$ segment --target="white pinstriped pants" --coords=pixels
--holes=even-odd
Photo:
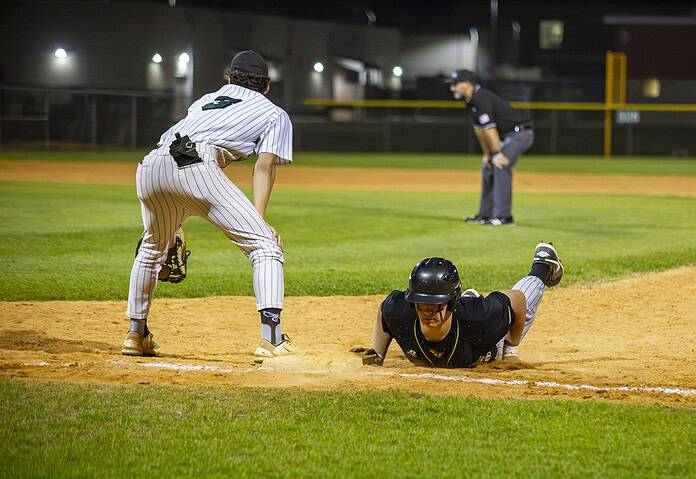
[[[545,286],[542,280],[535,276],[525,276],[516,283],[511,289],[520,291],[524,294],[526,302],[526,309],[525,322],[522,335],[522,339],[524,338],[534,322],[535,316],[544,294]]]
[[[535,276],[525,276],[518,281],[511,289],[520,291],[524,294],[526,302],[526,307],[525,320],[521,340],[525,337],[534,322],[535,316],[544,294],[545,286],[542,280]],[[504,337],[497,345],[498,352],[495,359],[502,359],[504,341]]]
[[[250,259],[253,270],[253,284],[258,310],[269,308],[282,309],[284,296],[283,253],[272,237],[271,230],[246,196],[227,178],[218,165],[212,149],[200,145],[198,149],[203,162],[180,169],[169,154],[157,149],[149,154],[138,167],[136,177],[137,195],[140,200],[144,231],[144,238],[131,270],[127,315],[133,319],[147,319],[157,281],[157,276],[169,248],[173,243],[176,231],[187,217],[194,215],[204,218],[219,228]]]

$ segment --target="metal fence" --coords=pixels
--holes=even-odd
[[[0,146],[114,148],[139,148],[152,146],[162,133],[175,122],[175,100],[171,94],[125,91],[48,89],[0,86]],[[468,114],[463,108],[434,107],[438,102],[418,101],[420,106],[365,106],[359,102],[338,103],[324,100],[318,104],[302,102],[289,108],[294,124],[296,150],[477,153],[479,149],[473,134]],[[612,111],[613,155],[655,155],[696,156],[696,108],[691,111]],[[604,111],[551,108],[532,111],[536,139],[530,153],[600,155],[603,151]]]
[[[296,143],[303,150],[320,150],[420,152],[453,152],[476,153],[480,150],[474,137],[468,112],[453,102],[421,101],[348,102],[314,101],[306,101],[305,114],[294,121],[297,130]],[[646,109],[611,109],[612,151],[614,155],[696,156],[696,105],[683,105],[690,108],[679,110],[679,105],[667,105],[666,111],[654,111],[650,109],[666,105],[637,105]],[[532,102],[521,107],[544,107],[530,111],[535,127],[535,141],[530,153],[538,154],[602,155],[604,150],[605,117],[604,104],[590,103],[567,106]]]
[[[20,145],[50,147],[58,145],[92,147],[135,148],[155,143],[161,133],[172,124],[173,99],[171,95],[147,92],[125,91],[48,89],[21,87],[0,86],[0,146]]]

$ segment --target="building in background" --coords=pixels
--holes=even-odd
[[[160,132],[183,115],[193,99],[220,86],[225,66],[240,49],[255,49],[267,59],[272,82],[270,97],[294,115],[300,148],[426,151],[474,151],[474,141],[460,132],[462,112],[427,109],[410,110],[307,107],[303,102],[307,97],[346,101],[369,99],[452,99],[443,79],[458,67],[476,71],[490,87],[511,101],[602,102],[604,97],[604,60],[606,50],[625,51],[629,57],[628,101],[696,103],[695,73],[687,59],[696,36],[696,12],[683,3],[637,4],[594,2],[566,4],[493,0],[471,2],[443,1],[430,4],[408,1],[386,4],[372,10],[353,3],[301,2],[245,5],[242,13],[225,1],[188,0],[184,7],[175,1],[4,1],[0,18],[0,42],[6,47],[0,60],[0,144],[13,141],[138,147],[150,144]],[[539,112],[534,116],[538,126],[537,152],[592,152],[599,147],[595,130],[602,125],[593,112]],[[682,128],[693,124],[692,117],[680,117]],[[673,117],[655,115],[656,120],[668,125]]]
[[[350,90],[355,98],[363,97],[370,86],[389,88],[393,67],[400,62],[400,33],[395,28],[362,27],[201,8],[169,7],[166,3],[86,2],[67,1],[49,2],[22,1],[6,3],[1,20],[0,38],[3,45],[17,45],[17,48],[7,49],[0,60],[0,80],[3,84],[55,88],[125,90],[170,92],[177,98],[191,99],[219,87],[223,80],[224,67],[239,50],[254,49],[267,59],[274,84],[270,97],[292,110],[294,100],[310,96],[332,97],[336,88],[339,96]],[[58,59],[54,53],[60,48],[67,54]]]

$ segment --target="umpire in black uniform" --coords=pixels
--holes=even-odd
[[[527,111],[513,109],[508,102],[481,86],[476,75],[468,70],[456,70],[449,80],[451,91],[456,99],[462,99],[467,103],[472,116],[474,131],[483,152],[482,185],[479,213],[465,218],[466,223],[495,225],[515,225],[511,211],[512,197],[512,169],[521,155],[532,146],[534,139],[533,127],[530,115]]]

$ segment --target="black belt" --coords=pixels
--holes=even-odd
[[[510,133],[514,132],[518,132],[532,129],[534,125],[530,124],[524,124],[522,125],[515,125],[511,132]]]

